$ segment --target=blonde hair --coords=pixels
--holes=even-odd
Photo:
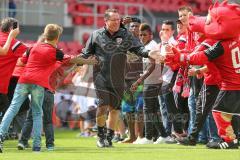
[[[44,30],[44,33],[43,34],[45,39],[51,41],[56,39],[59,38],[59,37],[62,33],[63,29],[62,27],[56,24],[50,24],[46,25],[46,26]]]

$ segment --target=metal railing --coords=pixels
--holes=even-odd
[[[69,16],[67,3],[63,0],[15,0],[16,5],[16,9],[10,10],[8,6],[9,0],[0,0],[0,18],[8,17],[9,11],[13,11],[17,13],[16,17],[22,25],[32,25],[43,26],[49,23],[56,23],[61,25],[65,27],[68,26],[72,26],[71,16]],[[96,29],[97,27],[97,18],[105,16],[103,14],[99,14],[97,10],[99,6],[105,5],[110,7],[108,8],[114,8],[114,6],[124,6],[124,16],[128,15],[128,8],[133,7],[137,8],[138,12],[135,16],[139,17],[143,21],[148,22],[151,26],[154,32],[156,28],[156,19],[149,9],[145,8],[143,4],[128,3],[118,2],[94,1],[82,1],[78,0],[77,3],[79,4],[88,5],[94,8],[92,13],[81,13],[77,11],[73,12],[72,15],[86,16],[93,17],[94,21],[93,28]]]
[[[67,9],[67,4],[63,1],[65,0],[53,0],[49,1],[41,0],[17,0],[15,1],[16,7],[16,9],[9,9],[9,0],[1,0],[0,3],[0,15],[1,19],[9,16],[9,12],[16,12],[16,17],[20,22],[21,24],[26,25],[37,25],[42,26],[48,23],[57,23],[61,25],[65,26],[66,16],[68,16]]]

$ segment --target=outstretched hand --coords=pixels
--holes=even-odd
[[[169,65],[175,64],[180,62],[180,53],[175,47],[171,47],[171,52],[167,52],[165,60],[165,62],[168,66]]]
[[[159,64],[160,63],[164,63],[165,59],[165,56],[161,55],[159,50],[153,50],[149,52],[149,57],[155,60],[155,62]]]
[[[91,56],[86,59],[85,60],[85,64],[93,65],[97,65],[99,62],[99,61],[96,56]]]
[[[90,65],[95,65],[99,64],[99,60],[95,57],[97,56],[91,56],[87,58],[84,58],[80,56],[78,56],[76,57],[71,59],[70,62],[71,63],[75,63],[79,65],[87,64]]]

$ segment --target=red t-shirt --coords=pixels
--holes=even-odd
[[[49,83],[49,78],[55,68],[55,64],[59,59],[59,61],[63,60],[63,56],[64,57],[62,52],[57,52],[57,49],[51,45],[46,43],[37,43],[32,47],[28,56],[25,55],[22,59],[23,63],[24,61],[25,63],[27,58],[27,63],[24,69],[24,71],[19,80],[18,83],[33,84],[35,84],[51,90]]]
[[[17,77],[21,77],[19,76],[23,73],[24,69],[24,66],[18,66],[16,65],[13,72],[12,76]]]
[[[224,54],[216,53],[212,53],[215,54],[210,56],[215,57],[211,62],[215,64],[219,71],[222,79],[221,90],[240,90],[240,45],[239,40],[237,37],[236,39],[226,40],[222,41],[221,43],[224,49]],[[210,61],[209,60],[208,56],[206,55],[204,51],[203,51],[198,54],[194,54],[190,55],[189,59],[191,64],[194,64],[198,65],[202,64],[206,64]]]
[[[0,93],[7,94],[8,90],[9,82],[18,59],[18,58],[22,56],[25,51],[26,51],[27,47],[19,41],[14,39],[11,43],[10,48],[7,54],[7,55],[0,56],[0,76],[1,80],[0,81]],[[8,37],[8,33],[6,33],[0,32],[0,45],[3,47]]]

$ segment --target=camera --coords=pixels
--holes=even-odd
[[[18,22],[13,22],[13,29],[19,28],[18,27]]]

